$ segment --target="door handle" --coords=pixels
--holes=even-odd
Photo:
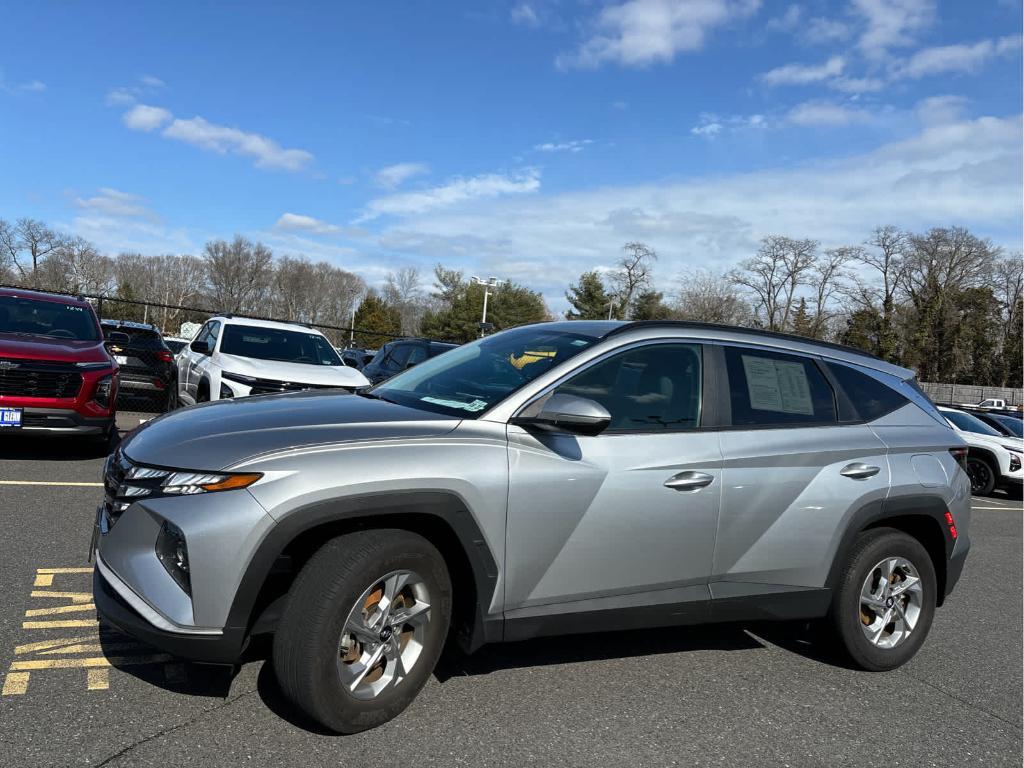
[[[856,462],[846,465],[840,472],[841,475],[855,479],[863,480],[873,476],[879,473],[880,469],[879,467]]]
[[[671,489],[679,491],[690,491],[697,490],[706,486],[713,482],[713,476],[705,473],[693,471],[684,471],[673,476],[664,482],[664,486]]]

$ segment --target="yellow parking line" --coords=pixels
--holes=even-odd
[[[92,594],[88,592],[67,592],[43,590],[32,590],[30,597],[48,597],[65,599],[69,599],[76,603],[85,603],[92,602],[93,598]]]
[[[95,620],[83,620],[38,621],[28,621],[22,622],[22,629],[44,629],[73,627],[95,627],[99,622]]]
[[[26,610],[25,617],[63,614],[69,613],[94,611],[96,607],[92,602],[86,604],[76,604],[64,606],[30,609]]]
[[[23,481],[1,480],[0,486],[43,486],[66,487],[103,487],[103,482],[71,482],[49,481]]]
[[[104,668],[98,669],[89,669],[87,672],[87,690],[109,690],[109,670]]]
[[[54,574],[37,574],[34,581],[33,586],[40,587],[45,587],[52,586],[53,582]]]
[[[96,639],[91,634],[85,636],[71,637],[46,640],[15,646],[15,655],[18,655],[55,648],[59,648],[66,645],[90,641]]]
[[[24,695],[28,687],[30,676],[30,672],[9,672],[5,678],[3,687],[0,695],[6,696],[11,695]]]
[[[80,573],[92,573],[94,569],[91,567],[61,567],[59,568],[37,568],[36,571],[41,574],[57,574]]]

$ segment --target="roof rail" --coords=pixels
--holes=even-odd
[[[674,327],[698,330],[719,331],[727,331],[762,337],[802,343],[829,348],[866,357],[875,360],[885,361],[873,354],[852,346],[818,340],[798,335],[746,327],[696,321],[674,320],[645,320],[641,321],[629,321],[612,329],[605,338],[635,329],[650,327]]]

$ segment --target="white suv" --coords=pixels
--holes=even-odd
[[[242,318],[225,315],[210,318],[187,347],[176,357],[177,371],[176,392],[178,404],[189,405],[201,402],[259,394],[266,394],[320,388],[344,388],[350,391],[370,384],[362,373],[345,365],[326,337],[318,331],[302,325]]]
[[[976,417],[964,411],[946,407],[937,408],[969,447],[966,470],[971,481],[972,493],[978,495],[989,495],[997,486],[1006,489],[1011,495],[1019,498],[1024,480],[1024,439],[1003,435]]]

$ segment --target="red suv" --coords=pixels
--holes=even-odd
[[[91,305],[82,298],[0,287],[0,433],[17,432],[94,435],[103,439],[109,438],[114,428],[118,379],[118,367],[105,348],[99,321]]]

